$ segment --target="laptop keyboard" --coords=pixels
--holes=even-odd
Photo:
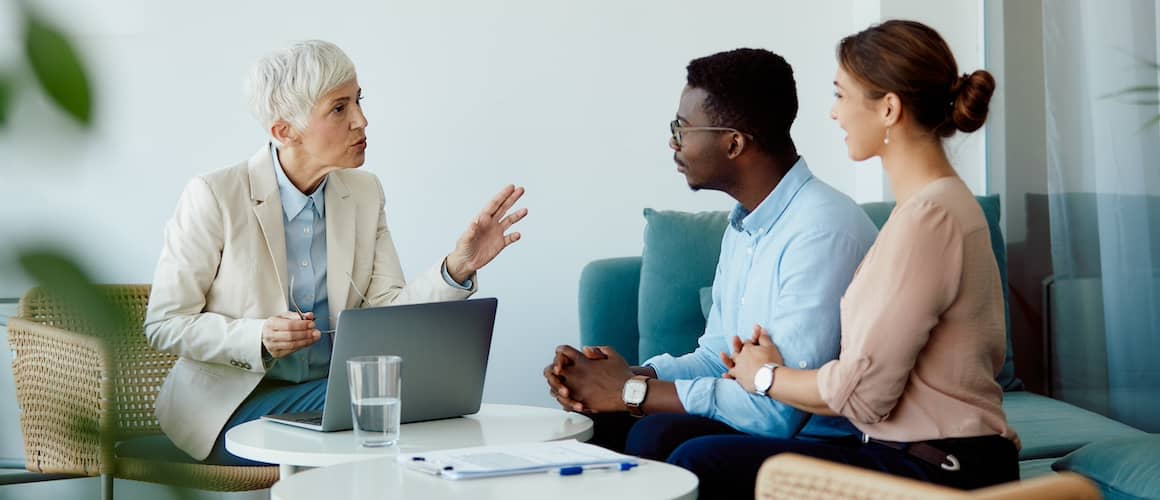
[[[323,420],[322,415],[304,415],[300,416],[296,416],[287,418],[286,419],[294,422],[301,423],[316,425],[321,425]]]

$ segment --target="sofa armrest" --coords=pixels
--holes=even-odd
[[[25,448],[26,468],[33,472],[77,474],[92,476],[112,472],[112,431],[116,428],[111,411],[114,374],[109,350],[102,340],[91,335],[72,332],[20,318],[10,318],[8,325],[8,337],[13,356],[12,369]]]
[[[640,280],[641,256],[595,260],[589,263],[582,270],[579,282],[579,298],[580,344],[586,346],[606,345],[612,347],[632,365],[639,363],[638,294]]]

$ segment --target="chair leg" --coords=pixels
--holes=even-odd
[[[102,500],[114,500],[114,495],[113,487],[114,481],[114,476],[111,474],[101,474],[101,496]]]

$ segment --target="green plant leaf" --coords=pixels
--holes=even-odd
[[[0,75],[0,128],[5,125],[7,116],[9,111],[12,92],[12,84],[2,75]]]
[[[1160,93],[1160,86],[1152,85],[1142,85],[1138,86],[1128,87],[1121,90],[1100,96],[1102,98],[1112,98],[1132,94],[1140,94],[1142,93],[1154,95]]]
[[[84,126],[91,125],[92,115],[92,107],[90,86],[81,62],[71,43],[62,32],[32,13],[26,8],[24,12],[24,43],[25,55],[42,90],[62,110]]]
[[[1160,123],[1160,115],[1158,115],[1142,126],[1137,132],[1141,132],[1150,128]]]
[[[94,284],[85,271],[70,258],[62,253],[50,248],[37,248],[20,252],[18,258],[21,268],[56,301],[74,308],[87,319],[94,329],[93,333],[103,336],[118,334],[128,326],[129,313]]]

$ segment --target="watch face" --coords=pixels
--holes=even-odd
[[[764,366],[759,368],[754,377],[754,384],[756,389],[761,392],[766,392],[770,387],[772,380],[772,370],[768,367]]]
[[[623,389],[623,393],[622,397],[625,403],[632,404],[639,404],[644,400],[647,389],[645,381],[633,379],[626,382]]]

